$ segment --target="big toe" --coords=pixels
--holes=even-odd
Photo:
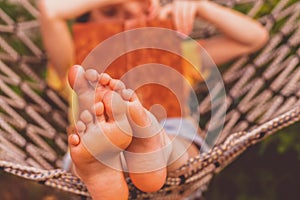
[[[126,112],[126,105],[124,101],[119,94],[113,91],[109,91],[104,95],[103,100],[105,111],[110,121],[111,120],[118,120],[119,117],[124,116],[125,116]]]
[[[129,89],[123,89],[121,93],[122,97],[124,100],[129,102],[128,107],[127,114],[129,114],[129,120],[133,123],[139,126],[145,126],[150,123],[150,119],[145,108],[143,107],[138,98],[136,94],[133,90]]]
[[[131,102],[135,102],[139,103],[139,100],[136,93],[131,89],[124,89],[121,91],[121,95],[124,100]]]
[[[71,87],[75,90],[77,94],[79,94],[85,91],[89,88],[89,83],[85,77],[85,73],[84,69],[80,66],[79,65],[76,65],[72,66],[68,73],[68,80]]]

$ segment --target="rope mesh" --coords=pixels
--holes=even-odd
[[[226,122],[216,146],[210,151],[192,159],[175,172],[169,173],[165,186],[159,191],[155,193],[144,193],[133,186],[129,179],[130,199],[152,198],[157,199],[173,199],[189,195],[197,190],[198,197],[204,191],[214,174],[226,166],[249,147],[281,129],[300,120],[300,70],[299,66],[300,54],[300,2],[284,0],[279,1],[273,5],[266,5],[269,1],[239,0],[219,0],[218,3],[231,7],[242,5],[247,8],[246,12],[252,17],[259,18],[260,22],[269,30],[272,36],[267,45],[258,53],[248,56],[244,56],[227,67],[222,68],[227,95],[226,100],[227,111]],[[67,149],[65,129],[68,125],[67,118],[67,105],[44,81],[44,73],[46,58],[42,50],[39,29],[39,24],[36,19],[38,12],[35,6],[35,1],[25,0],[5,0],[0,3],[0,127],[0,168],[7,172],[54,187],[80,195],[89,196],[87,189],[79,179],[71,174],[60,169],[62,163],[61,159]],[[201,116],[209,116],[211,111],[210,99],[205,85],[199,84],[197,90],[200,100],[199,111]],[[206,37],[216,33],[216,29],[206,24],[194,30],[193,37]],[[200,125],[204,132],[208,131],[209,117],[204,117]]]

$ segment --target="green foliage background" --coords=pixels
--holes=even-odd
[[[205,194],[206,199],[213,200],[278,200],[284,199],[295,200],[300,198],[300,171],[300,124],[298,123],[280,131],[260,144],[250,148],[239,158],[226,168],[214,178],[208,190]],[[268,14],[280,0],[265,0],[264,5],[258,14],[255,18]],[[287,19],[283,19],[278,21],[270,32],[271,37],[277,32],[279,31]],[[240,11],[246,13],[251,9],[251,5],[244,4],[234,7]],[[298,2],[298,0],[288,0],[288,5]],[[298,18],[299,23],[300,23],[300,19]]]

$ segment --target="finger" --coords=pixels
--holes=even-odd
[[[195,14],[196,10],[195,9],[194,4],[184,1],[176,1],[175,4],[175,8],[173,9],[175,25],[176,28],[179,32],[187,35],[191,33],[193,27]]]
[[[165,6],[160,9],[159,15],[159,19],[164,20],[168,18],[172,13],[172,8],[173,8],[172,4],[169,4]]]
[[[188,35],[192,32],[194,25],[196,14],[196,10],[195,6],[191,5],[190,10],[191,11],[187,13],[187,18],[190,19],[188,25],[187,23],[187,27],[186,34]]]
[[[192,6],[189,4],[185,4],[185,9],[184,7],[185,11],[184,14],[184,18],[183,20],[187,23],[184,23],[185,27],[184,28],[184,34],[188,35],[190,32],[190,30],[192,26],[191,24],[194,22],[192,22],[193,20],[190,16],[191,10],[190,10]]]
[[[182,2],[179,8],[177,8],[182,10],[182,14],[180,19],[181,21],[180,20],[181,31],[182,33],[187,35],[189,34],[189,30],[191,26],[192,20],[194,19],[190,18],[191,8],[191,4],[188,2]]]
[[[179,20],[179,27],[181,31],[181,33],[185,34],[186,28],[186,24],[187,24],[189,19],[186,18],[186,12],[187,6],[185,2],[183,2],[179,4],[178,3],[177,10],[181,9],[179,10],[181,10],[181,14]]]
[[[182,33],[183,33],[184,30],[183,25],[183,12],[184,12],[181,7],[181,2],[177,1],[174,2],[173,16],[176,29],[178,31]]]
[[[158,12],[160,9],[160,4],[159,0],[150,0],[150,5],[148,10],[149,14],[149,18],[153,18],[157,16]]]

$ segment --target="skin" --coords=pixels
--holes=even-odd
[[[68,139],[71,157],[74,164],[73,171],[86,185],[93,199],[128,199],[128,188],[122,171],[117,169],[121,167],[120,152],[128,147],[132,140],[132,135],[130,125],[126,118],[125,109],[125,104],[118,94],[105,88],[98,89],[98,96],[95,101],[94,94],[95,88],[91,86],[96,80],[94,74],[98,75],[94,70],[85,72],[81,66],[75,66],[70,69],[69,76],[69,83],[78,96],[79,102],[85,105],[80,112],[80,117],[76,124],[76,132],[69,135]],[[109,153],[115,168],[105,165],[93,155],[100,154],[106,154]],[[89,148],[98,144],[99,139],[99,145],[106,145],[106,148],[96,149]],[[113,105],[118,107],[117,111],[113,111],[111,103],[112,99],[117,103]],[[84,139],[91,135],[96,134],[95,138],[91,140]],[[108,137],[109,145],[104,143]],[[122,129],[117,124],[123,124]]]
[[[55,70],[62,81],[65,81],[67,76],[67,72],[74,62],[75,52],[71,34],[69,31],[67,24],[67,20],[75,18],[87,12],[91,12],[91,22],[98,22],[103,20],[130,19],[135,19],[140,20],[146,18],[153,18],[158,13],[158,0],[143,1],[147,6],[140,6],[140,1],[126,0],[74,0],[64,0],[60,1],[50,0],[40,0],[38,3],[38,7],[40,11],[40,18],[41,30],[44,46],[50,61],[51,67]],[[112,17],[103,15],[101,10],[114,5],[118,8],[118,14]],[[125,16],[125,12],[130,14]],[[140,9],[135,9],[140,7]]]
[[[130,13],[130,19],[135,19],[154,18],[159,12],[159,17],[163,19],[171,15],[173,19],[178,31],[188,35],[191,32],[194,19],[198,17],[214,25],[222,34],[218,36],[210,38],[206,40],[199,40],[200,43],[212,58],[217,65],[228,61],[242,55],[254,52],[263,46],[268,40],[268,33],[259,23],[244,15],[231,9],[226,8],[209,1],[177,1],[163,8],[159,11],[158,0],[151,0],[148,8],[136,9],[138,6],[143,7],[139,3],[128,1],[121,10]],[[74,1],[68,0],[59,1],[59,4],[52,0],[41,0],[39,3],[41,27],[41,31],[43,36],[43,41],[52,66],[57,72],[62,80],[65,80],[66,75],[69,68],[72,64],[74,60],[74,46],[72,41],[72,37],[67,27],[66,20],[77,17],[88,11],[92,11],[92,17],[91,21],[100,21],[105,19],[124,18],[124,14],[120,14],[114,17],[110,17],[100,16],[99,11],[95,7],[103,8],[106,6],[125,2],[125,0],[109,0],[96,1],[92,0],[86,1],[78,0]],[[230,47],[231,51],[227,51]]]
[[[269,35],[266,29],[261,24],[245,15],[236,11],[219,5],[210,1],[173,1],[175,2],[163,8],[160,13],[160,18],[164,19],[171,16],[178,31],[184,34],[188,35],[192,30],[195,18],[199,17],[215,26],[222,34],[205,40],[198,40],[198,41],[217,65],[225,63],[239,56],[254,52],[261,48],[269,39]]]
[[[107,73],[105,78],[100,79],[101,85],[109,87],[112,90],[118,91],[120,95],[126,103],[127,107],[127,118],[131,126],[133,133],[132,141],[124,153],[131,180],[140,190],[147,192],[153,192],[159,190],[163,185],[165,181],[167,173],[167,162],[163,162],[169,159],[172,149],[171,142],[164,129],[158,130],[152,127],[158,127],[159,123],[152,114],[143,107],[134,91],[125,88],[124,84],[120,81],[116,79],[112,79]],[[151,153],[160,150],[161,152],[155,154],[155,160],[159,164],[154,164],[153,160],[147,162],[144,157],[136,157],[126,152],[139,153]],[[144,166],[148,167],[148,172],[141,171],[136,169],[144,168]],[[151,136],[144,135],[148,132]],[[167,147],[167,149],[163,151],[163,147]]]
[[[128,193],[128,189],[124,177],[123,172],[115,168],[122,168],[119,156],[120,152],[124,151],[125,158],[130,177],[135,186],[146,192],[153,192],[159,190],[163,185],[165,181],[167,173],[167,163],[172,153],[172,148],[171,141],[164,130],[153,128],[159,126],[159,122],[144,108],[138,99],[137,95],[131,90],[126,89],[123,83],[117,79],[113,79],[107,74],[98,75],[95,70],[89,70],[85,71],[81,66],[73,66],[69,72],[69,82],[73,89],[78,95],[79,102],[86,106],[81,109],[80,117],[76,124],[76,128],[77,132],[69,136],[70,151],[72,159],[74,163],[74,172],[85,182],[91,195],[95,199],[126,199]],[[115,167],[108,166],[100,160],[95,155],[106,154],[109,153]],[[147,153],[158,152],[154,154],[154,160],[150,160],[145,159]],[[144,153],[143,157],[135,157],[130,153]],[[90,148],[95,145],[100,147],[105,146],[105,148]],[[148,171],[140,171],[147,165]],[[148,137],[144,134],[149,132],[152,136]],[[186,159],[179,159],[181,165]],[[188,158],[187,152],[181,157]],[[106,142],[105,137],[109,139],[109,146]],[[85,137],[92,138],[92,140],[86,140]],[[97,96],[95,99],[95,87]],[[101,86],[96,86],[98,82]],[[106,182],[110,182],[109,186]]]
[[[194,19],[198,17],[214,25],[222,34],[205,40],[198,40],[216,64],[221,64],[239,56],[251,53],[262,47],[268,41],[268,33],[259,23],[240,13],[208,1],[176,1],[160,10],[157,0],[145,1],[147,5],[138,1],[113,0],[63,0],[58,2],[53,0],[39,0],[41,30],[45,47],[49,57],[51,66],[58,74],[61,80],[66,80],[67,73],[74,60],[74,47],[71,35],[66,24],[66,20],[77,17],[86,12],[91,12],[91,21],[97,22],[109,19],[117,19],[142,20],[156,17],[165,18],[172,17],[178,31],[187,35],[191,32]],[[69,136],[72,159],[75,165],[76,173],[87,185],[89,191],[94,199],[110,199],[114,197],[117,199],[116,194],[109,190],[110,183],[99,188],[99,184],[116,182],[121,184],[118,188],[121,198],[127,199],[128,190],[123,173],[105,166],[93,157],[82,144],[81,134],[89,134],[93,123],[89,118],[100,119],[103,128],[117,122],[112,116],[110,121],[103,120],[103,115],[107,115],[106,111],[110,108],[103,100],[104,95],[103,88],[97,89],[98,96],[91,98],[89,86],[77,88],[74,80],[78,73],[84,73],[84,77],[80,76],[79,85],[88,81],[92,85],[100,78],[94,73],[72,68],[69,73],[69,83],[79,95],[80,112],[81,116],[77,124],[78,128],[77,133]],[[167,168],[163,167],[158,170],[147,173],[129,173],[135,185],[144,191],[157,191],[163,184],[168,170],[174,170],[197,152],[194,148],[178,160]],[[165,132],[161,132],[154,136],[146,139],[142,139],[135,136],[135,131],[133,135],[123,140],[127,143],[121,148],[133,152],[147,153],[166,146],[169,142]],[[139,104],[137,99],[118,93],[130,108],[126,116],[131,128],[134,127],[133,122],[143,127],[148,125],[149,119],[145,109]],[[102,79],[102,85],[110,89],[110,95],[112,90],[117,91],[124,89],[121,83],[116,80],[107,77]],[[101,11],[115,5],[119,10],[117,15],[107,18]],[[124,134],[116,129],[112,132],[118,135]],[[127,157],[126,162],[130,165],[133,158]],[[185,145],[180,140],[177,145]],[[94,105],[98,108],[94,114]],[[116,142],[112,137],[112,143]],[[106,134],[105,130],[102,134]]]

